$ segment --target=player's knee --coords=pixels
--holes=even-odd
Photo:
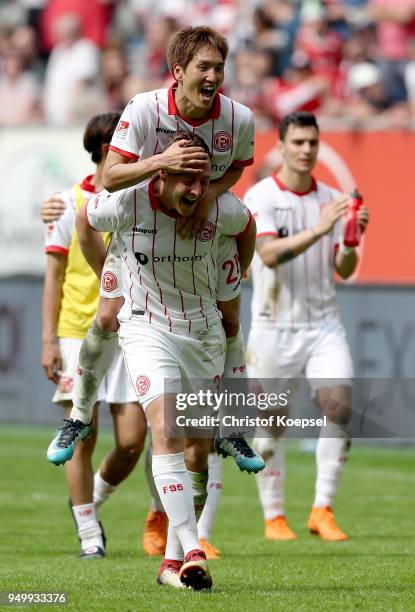
[[[118,309],[117,300],[107,299],[109,300],[101,300],[97,314],[96,318],[97,324],[103,331],[112,331],[114,332],[118,330],[119,326],[117,317],[118,313]]]
[[[349,423],[351,416],[351,407],[340,402],[334,399],[326,399],[322,408],[324,413],[329,420],[339,425],[346,425]]]
[[[198,472],[208,469],[209,440],[203,439],[195,439],[193,440],[187,440],[185,447],[185,461],[188,470]]]
[[[235,299],[227,302],[218,302],[218,306],[222,314],[222,324],[227,338],[231,338],[237,335],[239,331],[240,327],[239,300]]]
[[[121,442],[117,446],[117,452],[122,456],[122,460],[128,463],[136,463],[138,460],[143,450],[144,445],[144,441],[140,440],[129,440]]]
[[[235,337],[238,333],[240,328],[239,319],[235,321],[231,321],[223,319],[222,322],[223,327],[225,331],[225,334],[227,338],[231,338]]]

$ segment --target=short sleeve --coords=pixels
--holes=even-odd
[[[250,110],[246,108],[246,114],[243,118],[239,131],[238,143],[234,161],[233,161],[232,166],[238,168],[242,168],[253,164],[254,160],[254,121],[253,114]]]
[[[256,186],[248,191],[245,195],[244,202],[252,214],[255,219],[257,227],[257,238],[269,236],[272,237],[278,237],[278,232],[277,221],[273,204],[269,200],[263,192],[263,190]]]
[[[148,96],[141,94],[137,94],[128,104],[124,110],[112,137],[110,149],[135,161],[139,159],[141,149],[148,135],[149,117],[148,100]]]
[[[124,195],[124,191],[109,193],[104,191],[96,196],[91,198],[85,208],[85,212],[88,223],[95,230],[103,232],[115,232],[118,228],[120,224],[119,208],[119,204]]]
[[[75,228],[75,219],[76,215],[75,202],[73,190],[69,190],[58,195],[65,203],[65,209],[60,218],[52,223],[47,224],[46,228],[45,245],[44,251],[47,253],[59,253],[65,256],[68,254]]]
[[[243,203],[231,192],[227,192],[219,198],[219,203],[221,218],[221,234],[227,236],[237,238],[247,230],[251,221],[251,213]]]

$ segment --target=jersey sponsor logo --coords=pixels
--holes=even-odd
[[[105,291],[109,292],[116,288],[118,284],[117,276],[113,273],[109,271],[106,271],[103,276],[102,279],[102,286],[104,290]]]
[[[209,241],[213,239],[216,233],[216,228],[215,224],[209,222],[198,232],[197,237],[198,240],[204,242]]]
[[[116,134],[117,138],[124,140],[126,140],[129,127],[129,122],[120,120],[117,126],[116,130]]]
[[[151,259],[152,262],[157,263],[162,263],[189,262],[202,261],[206,257],[206,253],[200,255],[184,256],[173,255],[157,256],[153,256]],[[137,262],[141,264],[141,265],[145,265],[149,262],[149,258],[146,254],[138,252],[134,253]]]
[[[146,235],[148,234],[153,235],[157,234],[157,229],[153,228],[141,228],[137,226],[134,226],[132,229],[133,232]]]
[[[139,375],[136,380],[136,385],[138,396],[140,397],[146,394],[148,391],[150,387],[150,379],[145,375]]]
[[[233,142],[232,136],[229,132],[225,131],[219,131],[214,134],[213,141],[213,148],[217,151],[221,152],[225,152],[231,149]]]
[[[161,133],[169,135],[175,133],[175,130],[171,130],[166,128],[158,127],[156,129],[156,133]]]
[[[69,376],[63,375],[62,375],[59,380],[58,387],[59,391],[63,393],[69,393],[72,391],[73,387],[73,378]]]

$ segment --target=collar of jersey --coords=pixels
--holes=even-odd
[[[91,182],[93,175],[88,175],[80,184],[81,189],[88,192],[95,193],[95,187]]]
[[[152,210],[158,210],[164,214],[168,216],[176,219],[182,217],[177,211],[168,209],[163,206],[159,199],[154,190],[154,184],[158,177],[156,176],[149,182],[148,189],[149,198]]]
[[[311,185],[309,190],[303,192],[291,190],[280,180],[276,173],[271,176],[282,191],[289,191],[289,192],[299,196],[304,196],[312,192],[317,191],[317,184],[313,176],[312,179]]]
[[[200,119],[191,119],[181,115],[177,107],[175,100],[174,92],[177,88],[178,84],[174,83],[168,90],[168,115],[177,115],[187,123],[194,127],[199,126],[203,124],[212,119],[218,119],[220,115],[221,107],[220,94],[218,93],[216,94],[214,99],[213,104],[208,114],[204,117]]]

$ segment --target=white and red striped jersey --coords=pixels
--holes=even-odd
[[[252,164],[254,155],[254,124],[252,112],[245,106],[221,94],[216,95],[211,111],[207,116],[199,120],[192,120],[181,116],[175,102],[174,95],[175,84],[170,88],[137,94],[129,103],[123,113],[112,138],[110,148],[115,151],[134,160],[144,159],[164,151],[171,134],[179,130],[184,130],[196,133],[204,139],[212,154],[212,165],[211,180],[222,177],[230,167],[241,168]]]
[[[120,314],[120,320],[136,318],[149,324],[158,325],[180,335],[208,328],[211,323],[219,318],[216,302],[217,262],[218,240],[222,235],[237,237],[247,230],[251,221],[250,212],[233,193],[227,192],[214,201],[205,227],[191,240],[183,240],[178,233],[178,215],[173,211],[166,210],[161,204],[153,189],[155,177],[137,186],[111,194],[104,192],[88,203],[87,215],[90,225],[97,230],[117,232],[117,239],[123,250],[123,291],[125,303]]]
[[[325,235],[303,253],[291,260],[272,269],[265,266],[256,251],[251,267],[253,282],[253,297],[251,307],[253,325],[266,325],[288,328],[313,327],[339,316],[335,295],[335,287],[333,274],[336,246],[342,242],[343,224],[340,219],[329,234]],[[298,193],[288,190],[275,175],[259,182],[246,193],[244,201],[257,222],[257,238],[269,236],[276,238],[291,236],[315,225],[319,222],[322,207],[332,199],[338,196],[339,192],[323,183],[314,181],[309,192]]]

